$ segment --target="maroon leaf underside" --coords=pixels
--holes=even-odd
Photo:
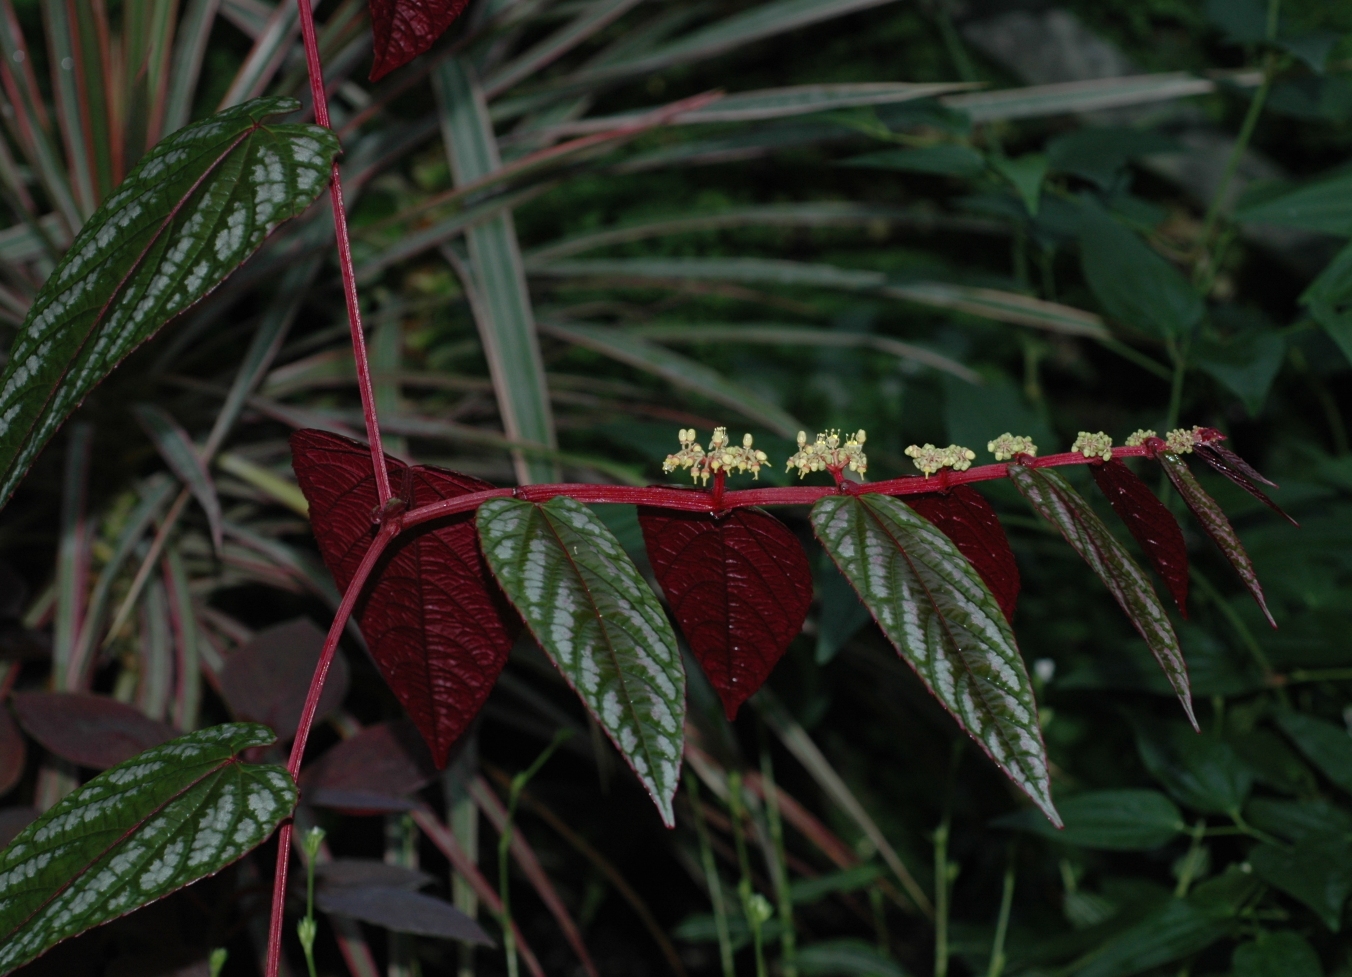
[[[392,71],[406,64],[429,49],[438,38],[463,11],[469,0],[369,0],[372,27],[374,58],[369,80],[375,81]]]
[[[947,536],[973,567],[996,599],[1006,619],[1012,623],[1020,588],[1020,576],[1015,558],[998,516],[985,498],[971,486],[959,485],[944,493],[911,496],[903,499],[911,508]]]
[[[173,728],[149,717],[133,707],[105,696],[82,693],[25,692],[13,695],[13,708],[20,725],[43,747],[56,756],[82,766],[102,770],[116,765],[146,750],[168,741],[177,735]]]
[[[407,719],[373,725],[331,748],[303,772],[300,783],[305,801],[316,806],[337,808],[349,812],[379,812],[412,809],[407,796],[429,783],[436,776],[434,763],[416,726]]]
[[[221,692],[236,719],[261,723],[272,728],[281,741],[289,740],[295,735],[308,691],[326,636],[314,622],[307,618],[298,618],[260,630],[246,645],[230,655],[220,676]],[[349,686],[350,674],[346,660],[340,654],[334,657],[317,709],[316,718],[322,719],[342,704]]]
[[[25,769],[27,754],[26,741],[7,709],[0,705],[0,795],[7,793],[16,785],[21,778]]]
[[[802,627],[814,593],[809,564],[796,537],[779,520],[758,509],[738,509],[721,517],[639,506],[638,514],[651,564],[675,616],[698,661],[723,702],[728,720],[734,719],[741,704],[759,689]]]
[[[1090,465],[1090,471],[1098,487],[1146,554],[1155,570],[1165,582],[1183,617],[1187,618],[1186,604],[1189,582],[1188,560],[1185,541],[1176,519],[1148,487],[1121,460],[1113,459],[1101,464]]]
[[[1194,445],[1194,454],[1205,463],[1256,499],[1283,517],[1294,526],[1300,525],[1254,483],[1261,482],[1274,488],[1279,487],[1265,477],[1235,453],[1220,443],[1214,442]]]
[[[1158,458],[1168,477],[1207,533],[1233,567],[1244,585],[1259,606],[1271,626],[1277,626],[1267,606],[1264,594],[1255,569],[1237,534],[1219,505],[1202,487],[1181,456],[1161,453]]]
[[[506,662],[521,623],[491,577],[479,548],[472,512],[419,526],[394,540],[377,565],[354,615],[382,674],[420,731],[438,767],[445,766],[451,747],[479,711]],[[341,591],[346,589],[374,536],[372,517],[378,502],[369,449],[358,442],[322,431],[302,430],[292,435],[293,463],[302,492],[309,503],[311,522],[322,556]],[[390,480],[410,508],[493,488],[482,480],[427,466],[410,467],[386,456]]]

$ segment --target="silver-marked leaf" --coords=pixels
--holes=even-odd
[[[1009,465],[1009,477],[1035,510],[1056,528],[1102,580],[1145,641],[1177,694],[1190,722],[1196,727],[1186,662],[1166,609],[1159,599],[1148,576],[1094,512],[1087,501],[1059,474],[1046,469]]]
[[[325,188],[338,143],[332,131],[310,125],[268,123],[268,118],[297,110],[300,104],[291,98],[266,98],[250,101],[175,132],[150,151],[85,225],[36,298],[18,334],[0,380],[0,504],[4,504],[44,443],[83,399],[123,358],[172,318],[207,294],[250,255],[277,224],[302,212]]]
[[[677,787],[682,753],[685,706],[685,675],[674,632],[659,603],[618,541],[589,508],[562,495],[542,504],[507,498],[491,499],[479,508],[476,519],[483,552],[498,581],[538,641],[616,745],[656,803],[666,824],[673,824],[672,798]]]
[[[282,767],[245,764],[238,757],[243,750],[274,742],[273,732],[256,724],[227,724],[197,731],[145,752],[93,778],[25,828],[0,855],[0,975],[25,964],[56,943],[129,912],[223,868],[263,842],[294,807],[297,788]]]
[[[811,519],[815,534],[898,650],[943,705],[1007,775],[1057,825],[1061,824],[1052,800],[1047,763],[1032,686],[1005,614],[974,568],[944,534],[896,498],[875,494],[825,497],[813,506]]]
[[[1162,452],[1157,457],[1166,474],[1189,508],[1213,541],[1233,567],[1244,585],[1257,603],[1271,626],[1275,628],[1276,624],[1267,606],[1262,588],[1251,560],[1235,531],[1219,505],[1202,487],[1180,456]]]

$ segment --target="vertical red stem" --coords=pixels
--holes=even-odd
[[[368,440],[371,450],[379,501],[382,509],[392,494],[385,463],[359,306],[358,295],[338,163],[334,161],[332,168],[330,189],[337,248],[350,327],[351,339]],[[318,45],[310,0],[296,0],[305,52],[316,123],[321,126],[331,128]]]

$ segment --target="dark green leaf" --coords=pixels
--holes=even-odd
[[[1352,362],[1352,244],[1340,251],[1300,297],[1301,303],[1308,307],[1311,315],[1324,329],[1348,359]]]
[[[1352,793],[1352,738],[1346,729],[1320,719],[1294,711],[1282,711],[1276,718],[1277,724],[1315,766],[1335,784],[1345,791]]]
[[[827,555],[823,553],[816,577],[819,609],[815,662],[823,665],[829,663],[836,655],[870,619],[870,614],[848,581],[839,571]]]
[[[1163,794],[1150,790],[1126,789],[1089,791],[1058,800],[1057,807],[1065,823],[1064,829],[1058,830],[1036,810],[1026,809],[999,818],[992,822],[994,826],[1024,830],[1068,844],[1101,850],[1132,851],[1153,850],[1168,842],[1186,828],[1178,808]]]
[[[619,542],[589,508],[562,495],[542,504],[507,498],[493,499],[479,507],[476,520],[484,553],[501,586],[540,643],[627,760],[653,798],[667,825],[673,824],[672,798],[676,789],[682,753],[685,706],[685,676],[676,639],[663,610]]]
[[[1279,735],[1267,729],[1255,729],[1246,733],[1230,736],[1229,741],[1241,759],[1253,772],[1257,781],[1278,791],[1305,796],[1313,795],[1317,789],[1315,776]]]
[[[292,810],[297,788],[283,767],[242,764],[239,752],[275,741],[271,730],[256,724],[229,724],[200,730],[143,753],[99,775],[69,795],[21,832],[0,856],[0,973],[8,973],[58,942],[140,907],[217,871],[263,842]]]
[[[1056,527],[1103,581],[1143,638],[1164,671],[1181,702],[1189,719],[1195,727],[1186,662],[1166,610],[1160,601],[1147,575],[1101,521],[1083,497],[1059,474],[1049,470],[1011,464],[1008,476],[1037,512]]]
[[[1250,557],[1220,506],[1200,485],[1181,456],[1161,452],[1157,457],[1166,474],[1194,515],[1236,571],[1246,588],[1256,601],[1271,625],[1275,628],[1276,624],[1267,606],[1263,591]]]
[[[1180,148],[1176,141],[1154,131],[1129,128],[1091,127],[1075,130],[1055,138],[1046,145],[1049,165],[1053,171],[1072,174],[1094,182],[1105,189],[1114,183],[1120,171],[1131,161],[1151,154],[1176,151]]]
[[[1237,396],[1244,404],[1250,415],[1256,417],[1261,411],[1273,382],[1279,372],[1286,355],[1286,340],[1275,330],[1250,329],[1226,342],[1204,341],[1195,345],[1194,354],[1198,366]]]
[[[1241,200],[1235,211],[1235,219],[1247,223],[1268,224],[1345,237],[1352,234],[1352,174],[1342,173],[1316,180],[1303,186],[1279,194],[1257,193],[1253,197]]]
[[[1141,720],[1135,723],[1138,749],[1146,768],[1179,802],[1197,811],[1214,814],[1238,814],[1252,787],[1252,774],[1228,744],[1212,736],[1198,733],[1180,724]]]
[[[1302,61],[1315,73],[1321,74],[1325,71],[1330,54],[1342,38],[1338,33],[1323,31],[1316,31],[1292,37],[1277,37],[1276,43]]]
[[[844,161],[844,165],[867,168],[952,176],[966,178],[977,176],[985,169],[985,161],[981,154],[965,146],[953,145],[943,145],[924,148],[883,150],[856,156]]]
[[[1083,211],[1080,232],[1081,259],[1084,275],[1105,312],[1110,318],[1150,336],[1162,339],[1179,339],[1190,335],[1204,315],[1204,306],[1196,291],[1177,269],[1145,244],[1140,237],[1097,208],[1087,206]]]
[[[925,681],[931,692],[1012,779],[1050,818],[1057,820],[1050,793],[1046,760],[1031,683],[1005,615],[972,566],[947,537],[897,499],[877,494],[823,497],[811,510],[814,532],[903,657]]]
[[[0,378],[0,504],[7,500],[40,449],[74,408],[124,357],[173,317],[207,294],[255,250],[277,224],[303,211],[327,185],[330,165],[340,146],[331,130],[308,125],[266,123],[268,118],[300,108],[293,98],[264,98],[240,105],[172,134],[147,154],[111,197],[91,216],[32,304]]]
[[[906,977],[906,972],[896,962],[885,956],[873,945],[859,939],[837,939],[814,944],[800,949],[797,958],[798,972],[804,977]]]
[[[1024,204],[1025,208],[1030,215],[1036,216],[1038,212],[1042,185],[1048,169],[1048,160],[1044,154],[1028,153],[1016,158],[998,157],[993,161],[994,168],[1010,182]]]
[[[1317,954],[1307,941],[1294,931],[1260,932],[1256,940],[1239,945],[1235,950],[1232,959],[1233,977],[1323,977],[1323,969]]]
[[[870,885],[885,874],[881,866],[874,864],[863,864],[852,868],[813,878],[800,879],[790,884],[790,897],[795,904],[811,904],[836,893],[855,891]]]
[[[1250,800],[1243,814],[1250,825],[1270,834],[1296,841],[1310,833],[1341,833],[1352,834],[1352,815],[1323,799],[1311,798],[1296,801],[1260,797]]]
[[[1336,932],[1340,929],[1343,906],[1352,890],[1352,836],[1344,832],[1315,832],[1303,835],[1290,851],[1273,844],[1261,844],[1250,853],[1249,862],[1258,877],[1303,903],[1315,912],[1330,930]]]
[[[1224,31],[1228,40],[1234,43],[1255,43],[1265,39],[1267,31],[1267,5],[1260,0],[1206,0],[1205,11],[1207,19]]]

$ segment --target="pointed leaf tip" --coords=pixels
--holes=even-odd
[[[373,39],[374,57],[370,75],[370,81],[376,81],[427,51],[463,11],[469,0],[369,0]]]
[[[737,509],[723,517],[640,506],[638,516],[654,573],[692,650],[721,699],[729,722],[735,719],[739,706],[758,690],[801,629],[813,597],[813,582],[808,562],[795,535],[776,518],[758,509]]]

